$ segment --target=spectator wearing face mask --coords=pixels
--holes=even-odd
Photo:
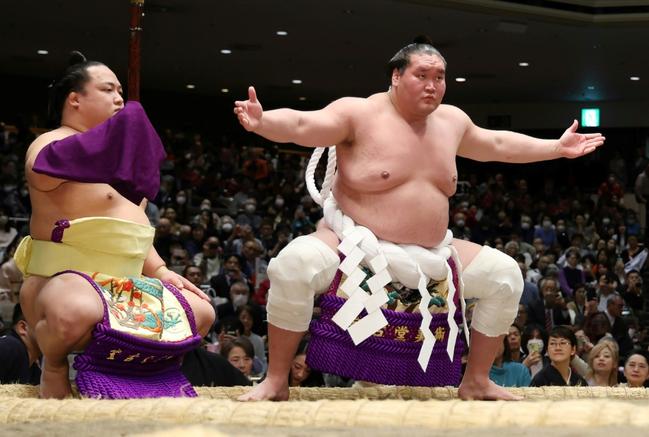
[[[520,235],[522,241],[531,244],[534,238],[534,228],[532,223],[532,219],[527,215],[522,215],[520,221],[519,229],[518,231]]]
[[[552,248],[557,242],[557,237],[555,229],[549,216],[544,216],[542,220],[541,226],[536,225],[534,232],[534,238],[541,238],[545,247]]]
[[[253,230],[257,231],[261,224],[262,220],[261,216],[256,213],[257,203],[254,198],[248,198],[243,202],[242,207],[243,211],[237,216],[236,221],[237,224],[242,226],[247,225],[251,226]]]
[[[453,225],[451,228],[452,233],[455,238],[468,241],[471,240],[471,231],[466,224],[466,215],[462,212],[458,212],[454,214],[453,221]]]
[[[236,316],[236,312],[239,307],[249,304],[250,298],[250,289],[247,283],[242,281],[236,281],[231,284],[229,292],[229,301],[218,306],[217,309],[218,319],[221,320],[231,316]]]

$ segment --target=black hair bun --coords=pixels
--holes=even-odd
[[[425,44],[433,46],[432,41],[428,36],[424,35],[419,35],[415,37],[413,42],[416,44]]]
[[[69,56],[68,65],[71,66],[83,63],[87,61],[86,57],[80,52],[78,51],[72,51]]]

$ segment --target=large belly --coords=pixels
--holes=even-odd
[[[113,217],[144,224],[148,224],[149,222],[143,210],[138,206],[129,201],[107,184],[84,184],[68,182],[57,188],[54,192],[44,193],[32,192],[32,199],[33,209],[30,226],[30,232],[33,238],[49,240],[56,221],[63,219],[69,220],[84,217]]]
[[[414,244],[426,247],[435,247],[444,239],[448,225],[448,197],[431,183],[425,183],[419,180],[408,182],[383,192],[373,193],[359,193],[355,191],[346,189],[342,184],[337,184],[334,190],[334,195],[342,211],[353,219],[356,223],[367,227],[373,231],[378,238],[401,244]]]

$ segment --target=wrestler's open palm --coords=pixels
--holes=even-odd
[[[248,90],[248,95],[249,99],[245,101],[235,101],[235,105],[234,112],[237,116],[240,123],[247,131],[253,131],[259,127],[262,117],[263,109],[260,103],[257,99],[255,88],[250,86]]]
[[[604,144],[605,138],[599,133],[593,133],[585,134],[577,133],[578,124],[577,120],[574,120],[572,125],[566,130],[559,140],[558,149],[561,156],[568,158],[576,158],[592,152],[602,145]]]

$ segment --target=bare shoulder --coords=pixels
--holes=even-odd
[[[25,172],[29,185],[37,190],[48,191],[55,188],[61,184],[65,180],[33,172],[32,169],[37,156],[44,147],[54,141],[63,139],[76,133],[68,128],[62,127],[43,134],[36,138],[29,147],[26,153],[25,162]]]
[[[33,162],[40,151],[40,150],[53,141],[63,139],[75,133],[67,128],[62,127],[51,131],[49,131],[37,137],[30,145],[26,153],[26,163],[29,169],[31,169]]]
[[[328,107],[329,108],[336,111],[344,114],[351,115],[363,109],[368,106],[369,98],[347,97],[343,97],[332,102]]]
[[[464,111],[457,107],[452,105],[445,104],[441,104],[436,111],[439,115],[449,119],[450,121],[466,123],[470,123],[471,121],[468,115]]]

